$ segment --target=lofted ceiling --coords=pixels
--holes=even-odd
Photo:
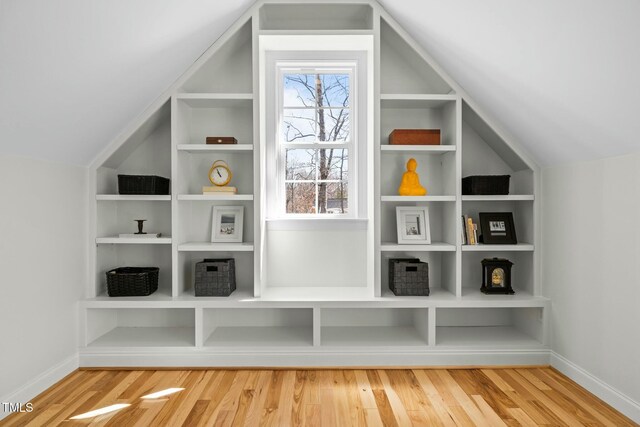
[[[434,0],[380,0],[383,6],[496,121],[517,138],[542,165],[590,159],[640,151],[640,124],[636,103],[640,96],[640,25],[640,3],[636,0],[579,0],[551,1],[459,0],[443,2]],[[124,128],[183,73],[251,4],[254,0],[117,0],[113,1],[61,0],[0,0],[0,154],[17,154],[87,166]]]

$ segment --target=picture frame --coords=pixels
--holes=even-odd
[[[244,206],[213,206],[211,242],[216,243],[241,243],[243,240],[243,226]]]
[[[429,211],[427,206],[396,206],[396,219],[398,244],[431,244],[429,217]]]
[[[482,243],[487,244],[517,244],[517,239],[513,216],[513,212],[479,212],[479,219],[482,235]]]

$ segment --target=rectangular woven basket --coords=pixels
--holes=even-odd
[[[389,259],[389,289],[397,296],[428,296],[430,292],[429,285],[429,274],[428,263],[422,262],[416,258],[409,258],[393,259]]]
[[[110,297],[133,296],[146,296],[150,295],[156,291],[158,286],[159,267],[122,267],[111,270],[106,273],[107,287],[107,292]]]

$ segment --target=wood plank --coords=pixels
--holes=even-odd
[[[262,412],[267,396],[271,380],[272,371],[263,371],[258,374],[258,379],[253,389],[254,395],[247,410],[247,414],[243,426],[253,426],[258,425],[262,416]]]

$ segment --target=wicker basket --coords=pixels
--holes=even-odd
[[[205,259],[204,261],[196,263],[195,276],[195,296],[228,296],[236,289],[235,270],[235,261],[232,257],[228,259]]]
[[[106,273],[107,285],[107,292],[110,297],[131,296],[146,296],[150,295],[156,291],[158,286],[159,267],[122,267],[111,270]]]
[[[169,186],[170,180],[166,178],[158,176],[134,175],[118,175],[118,186],[119,194],[124,195],[166,195],[170,194]]]
[[[469,176],[462,179],[462,195],[509,195],[509,185],[510,175],[487,175],[485,176]]]
[[[428,263],[422,262],[418,259],[414,258],[409,258],[393,259],[389,259],[389,289],[397,296],[428,296],[430,292],[429,286]]]

